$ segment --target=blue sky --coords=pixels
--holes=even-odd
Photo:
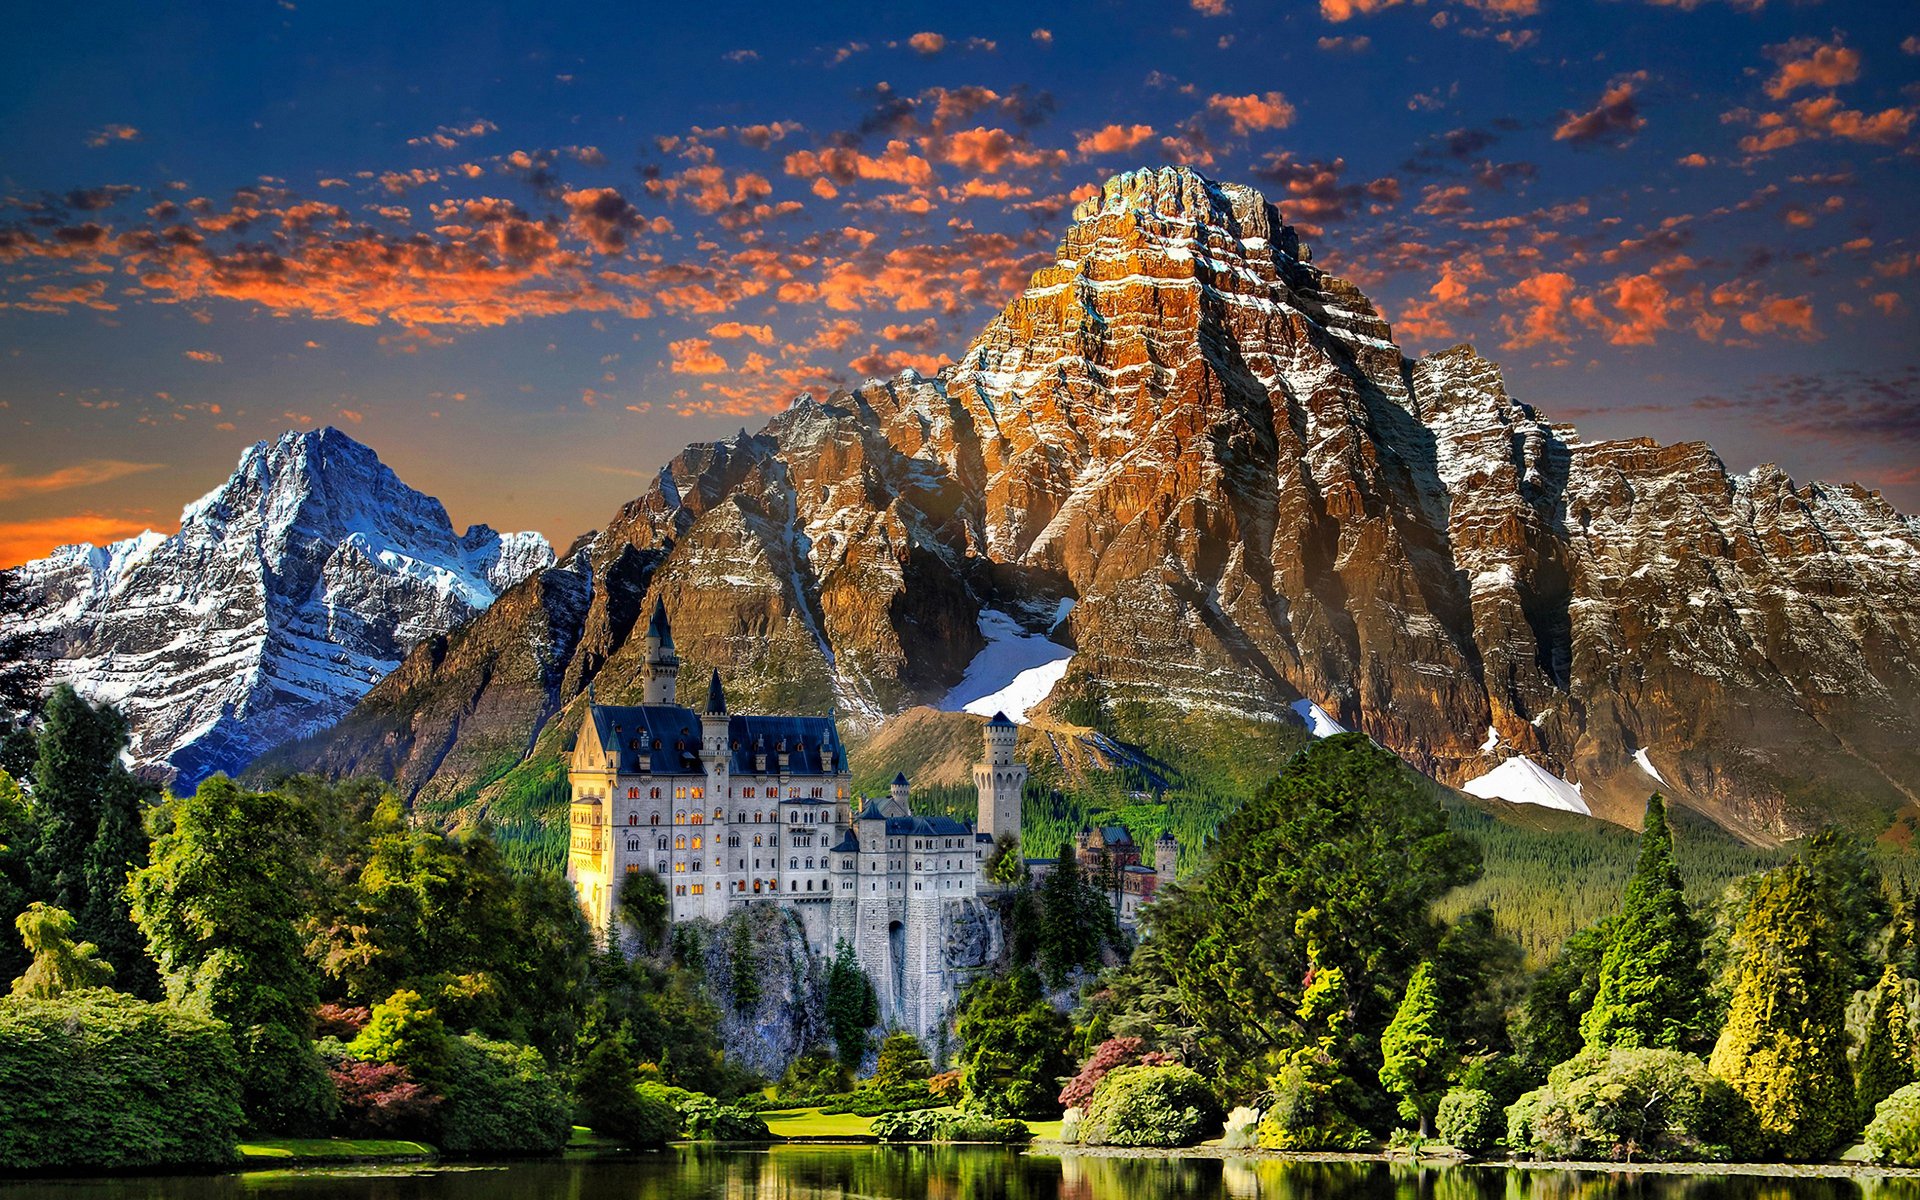
[[[1328,0],[1292,5],[1196,4],[905,6],[700,6],[248,4],[47,6],[14,18],[0,82],[0,561],[171,524],[257,438],[329,422],[370,443],[410,482],[445,499],[456,520],[542,530],[559,542],[598,525],[683,443],[757,425],[795,394],[949,360],[1053,250],[1075,197],[1116,170],[1175,161],[1261,188],[1309,236],[1319,262],[1367,290],[1415,354],[1468,339],[1506,365],[1513,393],[1588,435],[1710,440],[1736,469],[1776,460],[1798,479],[1856,480],[1920,510],[1920,329],[1915,318],[1920,11],[1890,4]]]

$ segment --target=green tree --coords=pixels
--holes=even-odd
[[[157,979],[132,921],[126,889],[129,874],[147,864],[148,844],[142,819],[154,792],[130,775],[120,756],[127,744],[126,720],[109,705],[91,705],[63,683],[48,697],[39,734],[33,777],[32,809],[37,831],[34,847],[35,892],[45,900],[75,915],[80,936],[98,945],[105,956],[119,967],[121,988],[151,999],[158,994]]]
[[[1382,1085],[1399,1098],[1399,1112],[1403,1119],[1417,1122],[1421,1136],[1428,1136],[1435,1108],[1446,1090],[1448,1072],[1453,1063],[1443,1031],[1445,1020],[1440,993],[1432,964],[1423,962],[1410,977],[1402,1002],[1381,1038],[1382,1065],[1378,1073]]]
[[[1452,831],[1429,783],[1363,734],[1343,734],[1317,741],[1292,758],[1284,772],[1224,822],[1212,859],[1191,886],[1171,891],[1146,910],[1150,941],[1159,939],[1183,1009],[1200,1031],[1203,1053],[1218,1064],[1219,1086],[1227,1094],[1254,1092],[1290,1051],[1308,1045],[1316,1035],[1302,1024],[1303,993],[1320,972],[1336,968],[1347,992],[1337,1003],[1351,1015],[1334,1055],[1344,1075],[1370,1075],[1380,1036],[1416,964],[1432,954],[1443,930],[1430,911],[1434,899],[1477,875],[1477,851]]]
[[[657,1088],[642,1089],[632,1041],[624,1029],[598,1041],[581,1061],[577,1075],[576,1093],[580,1118],[599,1135],[617,1139],[634,1148],[663,1146],[679,1132],[681,1121],[678,1113],[662,1098]]]
[[[1593,1003],[1614,923],[1608,918],[1569,935],[1554,958],[1534,979],[1524,999],[1516,1032],[1517,1048],[1537,1079],[1558,1063],[1571,1059],[1584,1048],[1580,1024]]]
[[[1510,1010],[1520,998],[1525,979],[1523,952],[1517,942],[1498,927],[1491,909],[1481,905],[1457,916],[1446,928],[1432,958],[1434,982],[1440,996],[1444,1039],[1461,1057],[1505,1053],[1511,1050]]]
[[[627,875],[621,886],[618,899],[618,914],[622,923],[637,936],[643,954],[656,954],[664,943],[668,925],[669,897],[665,886],[656,874],[647,869]]]
[[[913,1034],[903,1029],[895,1029],[884,1039],[880,1048],[870,1086],[884,1094],[913,1091],[924,1086],[932,1071],[926,1052]]]
[[[68,912],[36,901],[15,919],[15,925],[33,961],[24,973],[12,983],[12,995],[40,998],[51,998],[69,991],[109,986],[115,973],[111,964],[97,957],[97,948],[91,943],[74,941],[75,920]]]
[[[1058,985],[1071,970],[1097,965],[1111,911],[1097,881],[1089,881],[1082,874],[1071,842],[1062,842],[1055,865],[1038,886],[1037,897],[1039,923],[1037,950],[1041,973],[1051,983]]]
[[[308,882],[308,868],[288,847],[304,845],[311,832],[300,808],[276,792],[251,792],[217,775],[190,795],[170,800],[160,815],[168,830],[155,841],[152,863],[133,878],[133,913],[164,975],[168,996],[228,1023],[240,1060],[246,1110],[253,1127],[272,1132],[303,1132],[319,1128],[330,1114],[332,1093],[312,1043],[317,987],[295,926],[303,915],[302,893]]]
[[[729,949],[729,979],[731,997],[735,1013],[743,1018],[753,1013],[762,999],[762,989],[753,948],[752,934],[747,921],[741,918],[735,922]]]
[[[869,1032],[879,1018],[878,999],[872,984],[858,963],[851,944],[843,940],[838,943],[828,974],[825,1002],[826,1018],[841,1063],[854,1070],[865,1057],[869,1044]]]
[[[1257,1129],[1261,1146],[1284,1150],[1350,1150],[1359,1148],[1369,1139],[1350,1114],[1361,1106],[1356,1083],[1344,1073],[1340,1058],[1347,1044],[1346,1028],[1351,1018],[1347,1005],[1348,989],[1340,968],[1319,968],[1316,955],[1295,1019],[1305,1035],[1297,1046],[1280,1053],[1279,1065],[1267,1082],[1268,1102]]]
[[[1840,938],[1845,981],[1850,992],[1869,988],[1880,972],[1874,945],[1893,914],[1879,871],[1872,864],[1860,839],[1829,825],[1810,838],[1801,853],[1822,896],[1833,912],[1833,928]]]
[[[1709,1068],[1749,1102],[1758,1120],[1761,1150],[1788,1160],[1818,1158],[1831,1151],[1851,1127],[1855,1114],[1845,1026],[1846,964],[1832,950],[1841,940],[1814,876],[1802,861],[1764,875],[1735,935],[1736,965],[1728,1020],[1712,1052]]]
[[[984,978],[971,984],[963,994],[956,1029],[961,1045],[957,1057],[965,1106],[995,1117],[1046,1118],[1059,1114],[1056,1098],[1062,1079],[1072,1074],[1074,1067],[1066,1051],[1072,1035],[1072,1024],[1046,1001],[1037,975],[1024,969],[1008,975]]]
[[[1915,1049],[1905,997],[1905,980],[1894,963],[1888,962],[1869,998],[1868,1014],[1855,1063],[1857,1120],[1862,1126],[1871,1119],[1878,1104],[1894,1092],[1915,1080]]]
[[[1664,801],[1658,792],[1649,797],[1638,859],[1602,963],[1593,1003],[1580,1024],[1585,1044],[1590,1049],[1621,1047],[1690,1050],[1704,1042],[1708,991],[1703,959],[1702,931],[1689,910],[1674,860]]]

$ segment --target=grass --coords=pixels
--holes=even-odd
[[[433,1147],[423,1143],[403,1140],[319,1138],[315,1139],[264,1139],[241,1143],[238,1150],[247,1164],[298,1161],[346,1161],[403,1158],[433,1158],[437,1153]]]
[[[872,1136],[870,1130],[872,1119],[854,1114],[825,1114],[818,1106],[780,1111],[764,1111],[759,1114],[773,1135],[783,1138],[867,1138]]]

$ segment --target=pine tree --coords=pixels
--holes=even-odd
[[[834,1038],[837,1057],[849,1070],[856,1069],[864,1057],[869,1045],[869,1031],[879,1018],[877,997],[870,981],[859,965],[851,944],[841,939],[829,968],[825,1004],[828,1028]]]
[[[1847,1060],[1845,963],[1833,952],[1840,936],[1809,867],[1798,861],[1762,877],[1735,936],[1737,961],[1727,1022],[1712,1052],[1709,1068],[1749,1102],[1758,1118],[1761,1152],[1788,1160],[1818,1158],[1830,1152],[1850,1129],[1855,1115],[1851,1072]]]
[[[1639,1048],[1691,1050],[1703,1041],[1707,992],[1701,930],[1688,908],[1674,858],[1663,798],[1657,793],[1649,798],[1639,856],[1602,964],[1593,1003],[1580,1025],[1588,1049]]]
[[[1878,1104],[1895,1091],[1914,1081],[1915,1072],[1915,1050],[1905,998],[1905,980],[1895,965],[1889,961],[1871,994],[1868,1015],[1855,1065],[1856,1079],[1857,1124],[1862,1125],[1871,1119]]]
[[[1440,994],[1431,962],[1422,962],[1413,972],[1398,1010],[1381,1037],[1382,1065],[1379,1072],[1380,1083],[1400,1099],[1399,1112],[1404,1120],[1417,1121],[1421,1136],[1428,1136],[1433,1112],[1446,1089],[1448,1068],[1452,1065],[1443,1033],[1444,1019]]]
[[[1862,841],[1829,825],[1810,838],[1801,854],[1834,918],[1833,927],[1844,948],[1843,962],[1849,992],[1871,987],[1876,977],[1878,964],[1872,945],[1892,914],[1880,874],[1869,859]]]

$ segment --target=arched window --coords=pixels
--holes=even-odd
[[[657,800],[661,798],[661,789],[657,786],[649,789],[649,798]]]
[[[755,798],[755,790],[753,786],[749,786],[744,789],[743,794],[744,798]],[[757,814],[756,815],[756,819],[758,819]]]
[[[687,790],[685,786],[675,787],[674,795],[676,799],[685,799],[687,796]]]
[[[660,835],[657,839],[657,843],[656,848],[662,851],[667,850],[669,846],[668,838],[664,835]]]
[[[660,814],[656,812],[650,815],[650,825],[657,826],[660,822]]]
[[[699,835],[695,835],[692,840],[691,848],[694,850],[700,850],[703,845],[703,840]]]
[[[754,846],[758,847],[762,846],[763,842],[762,835],[756,834],[754,837],[753,842]]]
[[[675,849],[683,850],[686,849],[686,839],[685,835],[677,835],[674,841]]]
[[[813,869],[814,865],[814,858],[810,856],[805,859],[805,865],[807,869]]]
[[[627,850],[630,852],[638,852],[640,845],[638,838],[629,838],[627,842]]]
[[[676,825],[683,824],[686,822],[686,814],[684,810],[676,810],[673,820]]]
[[[639,823],[639,815],[636,811],[629,814],[629,826],[637,826]],[[636,791],[638,789],[631,789]]]
[[[696,799],[701,799],[704,795],[704,787],[695,786],[691,790],[691,798]]]
[[[704,814],[697,811],[691,814],[691,823],[695,825],[700,825],[704,823]]]
[[[790,858],[790,869],[797,870],[799,867],[799,861],[797,857]]]
[[[789,810],[789,823],[798,823],[800,819],[800,813],[796,810]]]
[[[635,799],[639,798],[639,790],[637,786],[629,787],[628,796],[629,799]]]
[[[713,813],[713,816],[716,822],[724,822],[724,813],[721,807],[716,806]]]
[[[755,811],[753,815],[753,820],[756,824],[762,821],[762,815],[760,811]]]

